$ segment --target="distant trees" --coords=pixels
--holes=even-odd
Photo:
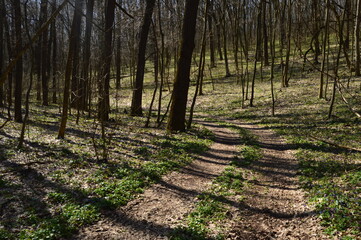
[[[198,104],[188,101],[188,88],[194,82],[198,87],[196,95],[208,94],[203,83],[214,80],[222,75],[227,79],[234,75],[240,87],[241,107],[256,106],[255,88],[258,79],[271,80],[272,88],[292,86],[296,71],[319,71],[319,85],[317,91],[320,99],[328,101],[333,107],[333,95],[337,99],[337,95],[350,86],[352,77],[361,75],[360,32],[361,14],[360,0],[319,1],[313,0],[258,0],[254,1],[240,0],[200,0],[191,2],[184,0],[154,0],[140,1],[124,0],[120,1],[68,0],[0,0],[0,108],[7,113],[7,117],[21,123],[23,119],[25,89],[29,89],[30,79],[35,79],[29,94],[30,103],[35,101],[44,106],[54,104],[62,108],[59,137],[64,137],[67,116],[76,113],[78,121],[82,113],[103,122],[112,119],[112,112],[120,112],[119,103],[124,89],[132,89],[132,97],[122,107],[129,106],[129,115],[143,116],[143,103],[148,87],[153,89],[147,126],[152,124],[153,109],[156,113],[155,125],[161,126],[163,121],[169,117],[167,128],[172,131],[185,130],[185,119],[187,107],[196,108]],[[303,63],[302,70],[294,67],[301,56]],[[193,10],[187,9],[189,5],[199,8],[199,16]],[[277,105],[277,95],[273,92],[273,110]],[[185,22],[184,16],[193,15]],[[347,78],[347,84],[339,83]],[[183,24],[188,24],[185,32]]]

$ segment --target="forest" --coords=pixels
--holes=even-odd
[[[0,0],[0,240],[31,239],[195,239],[330,239],[361,240],[361,0],[48,0]]]

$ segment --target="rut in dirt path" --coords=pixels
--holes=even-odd
[[[160,183],[154,185],[143,193],[140,198],[130,202],[128,205],[112,213],[107,214],[104,219],[96,224],[83,229],[77,237],[77,239],[120,239],[129,240],[166,239],[173,229],[177,227],[181,221],[193,208],[196,201],[196,196],[208,189],[214,178],[221,174],[237,153],[237,145],[239,142],[239,138],[238,134],[229,129],[220,127],[216,123],[208,122],[200,122],[215,134],[215,141],[207,152],[199,156],[189,165],[164,177]]]
[[[318,219],[312,208],[306,205],[307,201],[302,190],[298,184],[298,165],[296,159],[294,159],[292,146],[288,144],[279,136],[270,130],[253,124],[241,124],[235,121],[231,122],[237,126],[250,131],[254,135],[258,137],[258,144],[262,151],[263,155],[262,159],[252,164],[249,168],[256,173],[257,178],[253,183],[250,188],[245,191],[245,200],[237,205],[238,217],[238,221],[233,223],[232,230],[228,239],[245,239],[249,240],[264,239],[298,239],[302,240],[313,239],[317,240],[330,238],[324,235]]]

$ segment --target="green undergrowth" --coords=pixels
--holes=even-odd
[[[331,235],[335,235],[339,232],[343,233],[342,239],[356,239],[356,236],[360,236],[361,210],[361,165],[356,166],[351,163],[343,162],[332,159],[331,155],[315,151],[303,150],[299,150],[296,155],[300,163],[301,182],[303,186],[309,193],[310,200],[315,206],[319,214],[323,224],[326,228],[326,232]],[[357,154],[360,159],[361,155]],[[348,156],[344,156],[346,159]]]
[[[221,175],[214,180],[210,189],[199,195],[194,210],[187,216],[185,225],[174,230],[170,239],[178,240],[195,239],[193,240],[214,239],[224,239],[224,231],[226,230],[222,224],[227,218],[231,203],[228,197],[232,196],[237,197],[241,202],[243,188],[246,183],[246,179],[244,177],[244,171],[236,166],[228,166]]]
[[[257,124],[274,131],[285,138],[287,143],[285,148],[296,151],[296,157],[299,162],[299,167],[300,182],[307,192],[310,203],[314,204],[327,234],[343,239],[357,239],[361,234],[361,201],[360,197],[361,193],[361,161],[361,123],[337,95],[332,118],[327,118],[329,102],[318,98],[317,91],[317,86],[308,79],[292,80],[290,88],[284,88],[276,92],[276,116],[271,115],[271,107],[270,92],[263,90],[269,87],[262,83],[256,92],[256,108],[247,107],[241,110],[239,100],[232,101],[229,107],[238,108],[232,115],[233,118]],[[355,110],[360,111],[361,98],[354,98],[352,104]],[[353,82],[351,86],[358,86]],[[313,88],[305,86],[313,86]]]
[[[25,239],[30,240],[71,238],[73,234],[82,227],[96,222],[109,212],[125,204],[136,197],[152,184],[160,180],[162,176],[190,163],[194,154],[198,154],[207,150],[212,141],[213,134],[208,130],[196,126],[191,132],[174,135],[166,135],[162,133],[154,136],[143,147],[138,139],[145,138],[149,132],[137,132],[133,140],[135,146],[125,152],[129,157],[112,158],[105,162],[97,162],[95,158],[88,154],[80,154],[85,146],[73,147],[65,142],[61,142],[62,147],[55,144],[51,146],[39,141],[42,146],[47,146],[48,151],[46,157],[59,164],[53,171],[48,172],[48,177],[32,168],[23,168],[22,164],[12,163],[11,155],[3,155],[5,163],[9,162],[9,172],[18,173],[20,179],[32,187],[25,191],[22,184],[11,184],[6,180],[9,176],[1,175],[0,182],[0,197],[1,203],[7,204],[10,209],[20,208],[18,215],[11,218],[0,220],[0,239]],[[119,140],[119,145],[113,140],[115,145],[109,146],[111,151],[115,151],[123,145]],[[33,188],[42,189],[34,195]],[[10,148],[3,150],[8,152]],[[14,177],[13,181],[17,181]]]
[[[171,239],[178,240],[194,239],[194,240],[217,239],[225,239],[226,235],[227,227],[225,223],[230,217],[231,205],[235,205],[243,200],[243,195],[244,187],[249,183],[246,177],[249,170],[242,168],[250,166],[254,162],[259,160],[262,156],[260,150],[256,145],[256,139],[249,131],[235,126],[231,124],[219,123],[221,125],[225,125],[230,128],[236,129],[240,134],[240,138],[239,155],[235,156],[233,160],[230,164],[219,176],[214,179],[210,189],[204,192],[198,196],[198,200],[193,211],[187,216],[184,226],[176,228],[172,234]]]

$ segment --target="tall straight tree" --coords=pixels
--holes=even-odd
[[[16,122],[22,122],[22,113],[21,109],[22,101],[22,92],[23,70],[23,59],[21,56],[16,63],[15,72],[15,103],[14,105],[15,115],[14,117]],[[15,49],[16,53],[19,53],[22,49],[22,26],[21,21],[22,17],[21,10],[21,5],[20,0],[14,0],[13,5],[15,13],[15,27],[16,45]]]
[[[110,105],[109,93],[110,87],[110,72],[112,57],[112,45],[114,24],[115,12],[115,0],[107,0],[105,4],[105,27],[103,47],[102,53],[102,57],[104,61],[101,71],[101,78],[99,86],[99,93],[98,112],[98,116],[100,120],[105,121],[109,121]]]
[[[49,57],[48,50],[49,46],[48,39],[48,32],[46,28],[43,33],[41,37],[41,51],[41,79],[42,99],[42,103],[44,106],[48,106],[48,94],[49,86],[48,88],[49,76],[48,68],[49,66]],[[45,22],[48,17],[48,0],[42,0],[41,3],[41,11],[40,9],[41,14],[42,22]]]
[[[357,76],[361,76],[361,65],[360,67],[361,62],[360,45],[360,36],[361,10],[361,0],[357,0],[357,4],[355,29],[355,35],[354,39],[355,43],[355,75]]]
[[[168,123],[167,128],[168,131],[185,131],[185,121],[186,109],[190,79],[190,73],[192,57],[193,52],[195,45],[194,41],[196,30],[197,15],[199,4],[199,0],[187,0],[186,2],[183,23],[182,35],[180,52],[180,56],[177,65],[177,71],[173,89],[172,97],[172,101]]]
[[[91,37],[93,25],[94,0],[88,0],[86,10],[86,23],[85,34],[84,45],[83,62],[81,85],[80,89],[81,91],[79,95],[80,95],[80,108],[83,110],[87,109],[87,104],[89,93],[88,93],[90,89],[89,86],[89,71],[90,67],[91,49]]]
[[[5,45],[4,36],[4,20],[6,13],[4,7],[4,6],[0,1],[0,75],[2,74],[4,63],[4,49]],[[4,91],[3,86],[0,86],[0,107],[3,107],[4,105]]]
[[[142,96],[144,80],[145,64],[146,59],[145,58],[147,41],[154,7],[155,5],[155,0],[147,0],[146,3],[145,16],[144,14],[143,22],[140,33],[140,38],[138,48],[138,56],[137,69],[135,83],[132,100],[131,111],[131,115],[138,116],[142,115]]]
[[[68,116],[70,92],[70,82],[72,74],[72,68],[74,57],[74,53],[76,42],[77,27],[78,26],[80,21],[81,21],[81,12],[76,9],[80,9],[83,3],[83,0],[76,0],[72,25],[69,40],[69,47],[67,61],[65,71],[64,93],[63,97],[63,101],[62,114],[60,126],[58,134],[58,138],[64,139],[66,127]]]

